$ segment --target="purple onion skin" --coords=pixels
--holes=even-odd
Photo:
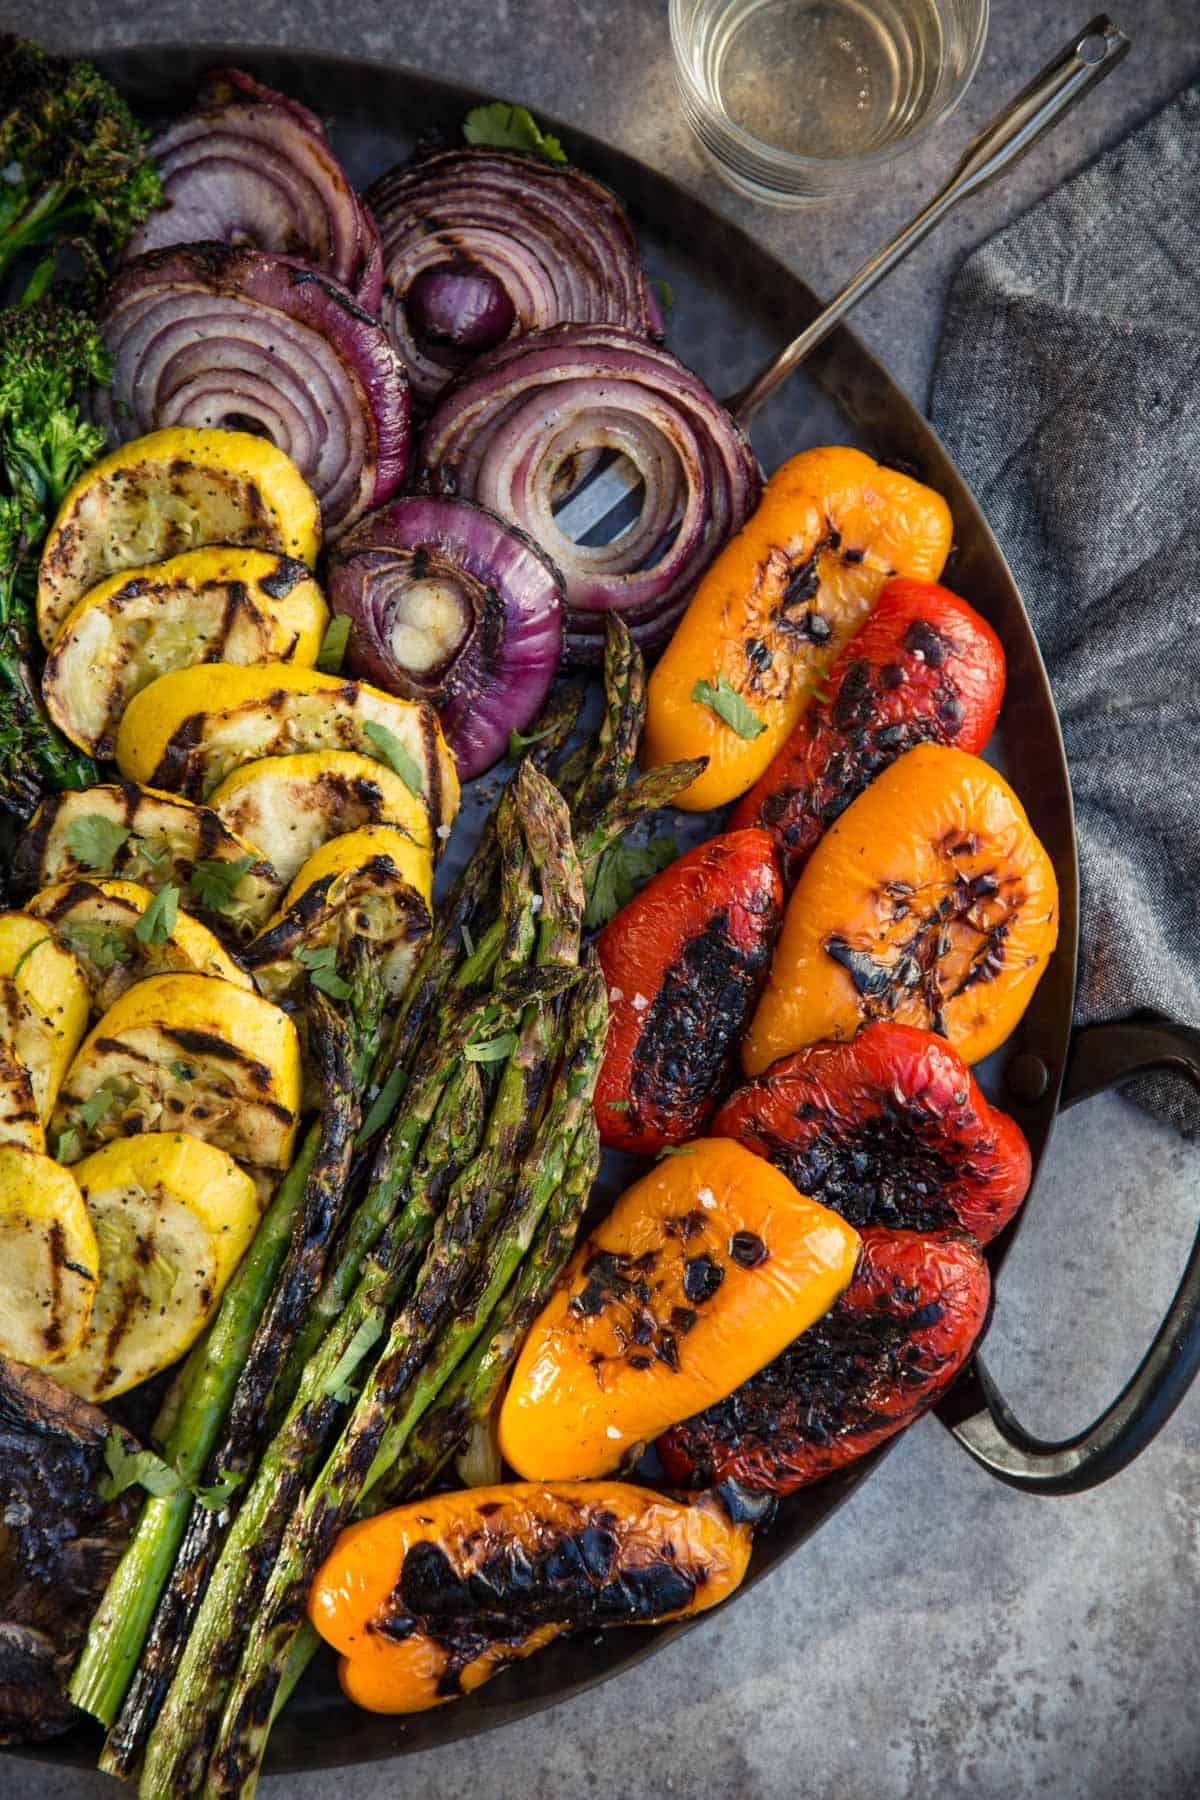
[[[348,287],[365,310],[378,317],[382,298],[382,255],[373,215],[349,183],[332,150],[320,119],[305,106],[234,68],[212,69],[204,78],[196,102],[155,140],[153,148],[162,176],[165,201],[129,239],[126,259],[171,246],[211,240],[297,257]],[[245,178],[236,175],[236,147],[242,141]]]
[[[567,604],[566,655],[575,667],[602,661],[607,612],[618,611],[644,652],[654,652],[669,638],[706,568],[754,509],[763,490],[761,471],[744,431],[692,370],[640,334],[614,326],[564,326],[511,338],[480,358],[445,390],[423,430],[419,462],[421,483],[431,492],[467,496],[507,518],[552,554],[565,579]],[[648,478],[641,516],[611,546],[578,553],[556,526],[544,471],[552,467],[557,445],[569,440],[573,455],[584,456],[607,441],[606,429],[619,414],[627,439],[645,429],[648,434],[641,465]],[[673,540],[661,547],[671,517],[679,523]]]
[[[572,321],[618,324],[651,339],[661,334],[662,316],[645,281],[635,237],[620,199],[595,178],[569,165],[552,165],[526,153],[461,146],[433,153],[388,171],[367,191],[381,235],[385,276],[380,316],[409,372],[417,407],[427,411],[469,358],[510,337]],[[476,270],[502,293],[510,319],[489,306],[486,326],[478,323],[481,295],[459,288],[460,314],[442,274],[457,268]]]
[[[342,539],[328,561],[327,588],[332,609],[353,621],[346,659],[351,672],[389,691],[433,702],[463,782],[483,773],[506,754],[511,731],[524,731],[541,709],[561,661],[563,637],[563,583],[552,563],[527,536],[475,504],[454,497],[403,496],[366,518]],[[487,620],[477,620],[471,636],[442,667],[421,678],[399,665],[390,643],[391,614],[382,571],[390,554],[400,561],[409,553],[425,551],[437,563],[462,572],[483,594]]]
[[[496,345],[509,335],[515,323],[515,310],[501,283],[484,269],[443,266],[422,272],[409,291],[406,304],[409,321],[416,333],[425,341],[476,354]]]
[[[124,265],[111,284],[100,312],[100,328],[114,355],[112,387],[95,390],[92,410],[114,441],[125,441],[167,424],[202,425],[245,419],[245,429],[256,429],[257,401],[240,383],[256,378],[271,391],[285,394],[289,327],[300,327],[316,337],[293,340],[293,359],[313,348],[330,380],[341,377],[340,393],[365,447],[360,463],[351,469],[350,432],[342,459],[323,441],[337,421],[320,413],[304,380],[294,377],[288,399],[301,412],[311,409],[310,423],[338,477],[347,490],[326,506],[330,486],[314,481],[330,540],[398,491],[407,473],[411,447],[409,393],[404,371],[379,322],[363,310],[347,290],[298,259],[206,242],[151,252]],[[270,348],[256,353],[246,339],[230,339],[237,353],[213,330],[209,387],[194,406],[175,401],[172,369],[183,366],[180,356],[166,358],[153,383],[138,380],[139,371],[154,360],[157,339],[168,329],[181,333],[190,319],[200,320],[210,299],[260,325]],[[192,352],[208,341],[196,326],[188,335]],[[263,434],[280,441],[264,421]]]

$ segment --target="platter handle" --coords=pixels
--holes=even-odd
[[[1185,1269],[1152,1345],[1117,1399],[1084,1431],[1057,1442],[1037,1438],[1023,1429],[978,1356],[936,1411],[970,1456],[1000,1480],[1028,1492],[1052,1495],[1076,1494],[1110,1479],[1140,1454],[1170,1417],[1200,1370],[1200,1229]],[[1152,1016],[1085,1027],[1074,1032],[1060,1102],[1064,1109],[1149,1071],[1179,1071],[1200,1089],[1200,1032],[1165,1019]]]

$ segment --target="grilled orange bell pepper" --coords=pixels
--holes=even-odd
[[[513,1483],[436,1495],[352,1526],[340,1536],[311,1589],[308,1611],[319,1632],[341,1655],[339,1676],[348,1698],[373,1711],[396,1714],[423,1710],[473,1690],[510,1662],[524,1658],[570,1627],[658,1623],[708,1609],[736,1588],[746,1571],[751,1545],[749,1526],[732,1523],[715,1497],[687,1504],[626,1483],[588,1484]]]
[[[730,1392],[826,1311],[854,1274],[859,1239],[843,1219],[799,1193],[784,1175],[731,1139],[703,1139],[674,1152],[630,1188],[578,1253],[526,1339],[500,1412],[499,1445],[506,1460],[527,1479],[580,1479],[603,1475],[627,1459],[640,1443]]]
[[[699,755],[709,758],[705,772],[674,802],[692,811],[724,805],[752,787],[787,740],[824,672],[873,607],[885,582],[895,575],[936,581],[950,549],[952,524],[944,499],[911,477],[883,467],[858,450],[834,447],[805,451],[786,462],[771,476],[758,509],[707,571],[650,680],[642,759],[647,767]],[[701,696],[711,690],[732,724]]]
[[[743,1045],[742,1066],[754,1077],[783,1055],[823,1040],[847,1040],[867,1020],[889,1019],[939,1032],[968,1064],[984,1058],[1010,1035],[1026,1009],[1058,938],[1058,896],[1053,868],[1016,795],[999,773],[976,757],[948,747],[925,744],[906,752],[857,797],[816,846],[792,894],[765,991]]]

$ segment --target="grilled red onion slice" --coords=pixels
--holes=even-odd
[[[602,656],[606,613],[618,610],[644,649],[654,649],[667,638],[705,568],[752,511],[761,493],[761,473],[744,433],[701,381],[669,352],[618,328],[567,326],[511,340],[482,359],[445,394],[425,429],[421,449],[425,485],[432,491],[467,496],[515,523],[550,555],[566,579],[568,655],[576,663],[597,662]],[[609,545],[587,546],[570,541],[555,522],[553,501],[560,498],[564,475],[584,467],[604,448],[622,452],[637,466],[646,486],[641,516]]]
[[[392,692],[429,701],[435,707],[464,781],[483,772],[505,754],[511,730],[523,731],[540,710],[558,667],[562,645],[562,581],[549,559],[524,535],[468,500],[412,495],[394,500],[344,537],[328,563],[328,590],[333,609],[352,618],[347,662],[354,673]]]
[[[410,444],[408,391],[404,372],[379,323],[363,311],[345,289],[296,260],[209,242],[152,252],[122,267],[110,288],[101,313],[101,331],[113,356],[113,385],[96,391],[92,408],[115,442],[171,425],[229,427],[257,432],[291,455],[320,501],[327,540],[397,492],[405,475]]]
[[[621,203],[605,186],[577,169],[555,166],[533,156],[482,149],[455,149],[391,170],[368,191],[383,243],[384,278],[383,321],[409,372],[416,401],[425,406],[477,355],[513,335],[566,323],[615,323],[643,336],[661,332],[661,316],[644,280],[635,239]]]
[[[218,69],[206,75],[194,108],[174,122],[153,144],[166,202],[130,237],[127,254],[132,257],[169,246],[213,241],[298,257],[347,286],[366,310],[378,314],[382,291],[382,268],[378,236],[371,215],[354,191],[333,154],[320,120],[310,110],[236,69]]]

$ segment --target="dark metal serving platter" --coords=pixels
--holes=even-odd
[[[818,443],[851,442],[883,460],[907,466],[946,497],[954,517],[955,549],[944,579],[978,608],[998,631],[1008,657],[1009,683],[1001,727],[988,754],[1013,782],[1054,861],[1062,899],[1058,948],[1016,1036],[978,1072],[988,1092],[1016,1115],[1030,1142],[1036,1171],[1048,1147],[1069,1047],[1076,956],[1077,875],[1070,791],[1060,732],[1041,656],[1013,578],[977,504],[939,440],[908,396],[852,332],[842,326],[758,416],[751,437],[768,472],[789,454]],[[669,279],[676,299],[668,320],[668,344],[719,393],[736,392],[783,341],[801,329],[820,308],[811,290],[773,255],[668,178],[604,143],[550,120],[572,159],[609,182],[629,207],[649,273]],[[141,115],[156,121],[186,107],[204,68],[234,63],[303,101],[327,119],[341,160],[360,187],[410,152],[418,137],[436,129],[455,139],[465,110],[490,96],[409,70],[351,59],[241,45],[153,46],[112,53],[97,59]],[[719,1613],[684,1627],[621,1630],[562,1639],[461,1702],[401,1721],[360,1712],[342,1698],[328,1656],[315,1663],[272,1733],[266,1769],[281,1772],[359,1763],[446,1743],[522,1717],[568,1697],[649,1655],[683,1629],[719,1630]],[[771,1528],[759,1534],[745,1591],[799,1547],[877,1466],[879,1453],[785,1502]],[[99,1736],[84,1728],[27,1754],[74,1766],[94,1763]]]

